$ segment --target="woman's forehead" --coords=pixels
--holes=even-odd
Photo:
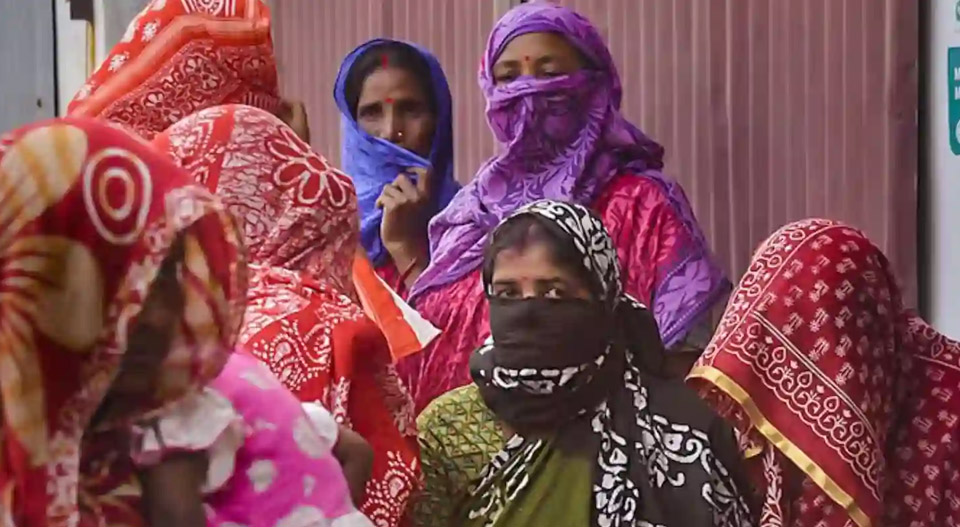
[[[577,279],[574,272],[570,271],[569,266],[557,261],[554,249],[546,241],[538,241],[522,246],[505,248],[498,253],[494,261],[492,281],[569,281]]]
[[[388,66],[379,68],[369,74],[364,81],[360,99],[383,99],[391,97],[396,98],[400,95],[425,99],[427,95],[422,88],[420,83],[413,73],[406,69],[396,66]]]
[[[582,56],[579,50],[563,35],[552,32],[532,32],[518,35],[505,45],[503,50],[497,58],[496,63],[534,61],[547,56],[559,59],[580,59]]]

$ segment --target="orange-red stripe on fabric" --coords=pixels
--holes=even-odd
[[[355,257],[353,268],[353,279],[363,308],[368,316],[375,322],[384,334],[389,346],[393,360],[396,361],[421,351],[423,346],[416,332],[407,321],[403,312],[396,303],[394,295],[386,284],[377,275],[372,264],[366,256],[358,253]]]

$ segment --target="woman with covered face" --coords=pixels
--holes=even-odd
[[[484,290],[490,304],[491,338],[472,355],[470,367],[475,386],[464,387],[439,399],[431,408],[437,425],[423,433],[425,467],[458,464],[464,441],[494,430],[470,417],[484,411],[496,419],[506,444],[483,468],[479,478],[465,488],[456,479],[438,486],[437,472],[427,468],[427,498],[434,503],[430,515],[421,505],[418,515],[424,525],[502,526],[521,525],[617,525],[750,526],[753,522],[735,475],[740,463],[732,428],[680,381],[666,378],[663,371],[664,351],[653,316],[645,306],[623,294],[620,268],[613,244],[601,221],[583,206],[544,200],[521,209],[491,233],[482,269]]]
[[[342,152],[343,168],[356,184],[361,218],[361,244],[380,276],[400,293],[405,294],[410,283],[424,270],[430,259],[427,231],[428,221],[447,205],[459,188],[453,174],[453,146],[452,103],[448,83],[439,62],[431,53],[411,43],[385,39],[374,39],[359,46],[344,59],[336,81],[334,97],[342,116]]]
[[[412,287],[410,302],[444,333],[427,351],[400,363],[402,376],[412,390],[419,410],[444,392],[469,383],[468,356],[489,334],[488,313],[481,283],[481,265],[484,243],[493,228],[521,206],[545,198],[575,202],[594,209],[612,235],[628,292],[651,307],[673,363],[678,352],[692,347],[687,340],[729,289],[729,283],[713,257],[680,186],[662,173],[664,149],[620,115],[621,84],[611,56],[595,27],[571,9],[544,2],[531,2],[509,11],[492,30],[480,69],[480,84],[487,101],[487,118],[501,151],[480,169],[475,179],[463,188],[430,225],[431,262]]]

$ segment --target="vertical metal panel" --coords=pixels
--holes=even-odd
[[[718,255],[737,276],[747,267],[753,248],[773,230],[789,221],[815,216],[844,220],[865,230],[893,261],[911,303],[916,297],[917,144],[916,140],[918,11],[915,3],[898,0],[680,0],[559,0],[589,17],[606,37],[624,80],[624,113],[668,148],[667,171],[682,182]]]
[[[0,100],[0,133],[33,121],[54,117],[56,111],[54,5],[50,0],[34,0],[26,3],[21,0],[0,0]]]
[[[510,6],[502,2],[484,1],[452,2],[448,0],[394,0],[395,23],[393,36],[422,44],[432,50],[444,67],[454,98],[454,123],[456,174],[460,181],[467,182],[472,178],[477,169],[494,151],[493,138],[487,127],[484,111],[485,103],[477,82],[477,72],[488,35],[496,21]]]
[[[668,172],[682,182],[719,257],[735,276],[743,272],[756,245],[773,230],[789,221],[818,215],[843,220],[864,229],[890,256],[912,302],[916,293],[916,135],[918,15],[915,3],[899,0],[560,0],[588,16],[606,37],[624,80],[624,113],[667,147]],[[285,90],[308,101],[316,147],[339,159],[339,119],[330,93],[340,59],[359,42],[381,35],[410,39],[427,45],[438,55],[448,75],[455,99],[457,178],[467,181],[493,150],[475,74],[489,28],[510,3],[503,0],[285,0],[276,3],[276,34]]]

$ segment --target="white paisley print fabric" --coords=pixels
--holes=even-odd
[[[270,32],[270,12],[262,0],[153,0],[130,24],[124,36],[67,107],[69,115],[99,118],[122,125],[148,140],[189,115],[215,105],[230,104],[249,104],[274,113],[280,106],[276,64]]]
[[[240,223],[251,259],[248,304],[240,339],[243,350],[259,358],[302,401],[322,404],[341,423],[368,439],[375,452],[373,472],[361,510],[379,527],[397,526],[412,492],[420,485],[412,400],[396,376],[386,339],[376,324],[365,315],[352,282],[352,268],[358,245],[357,197],[351,180],[299,138],[283,122],[263,110],[249,106],[231,105],[209,108],[183,120],[156,137],[153,144],[170,155],[221,198]]]
[[[317,154],[280,120],[267,112],[249,106],[229,105],[209,108],[177,123],[155,139],[154,144],[168,153],[201,182],[222,197],[241,225],[252,264],[279,267],[293,271],[305,271],[311,276],[330,283],[339,291],[353,297],[352,264],[358,240],[358,226],[356,194],[349,177],[331,165],[324,157]]]

